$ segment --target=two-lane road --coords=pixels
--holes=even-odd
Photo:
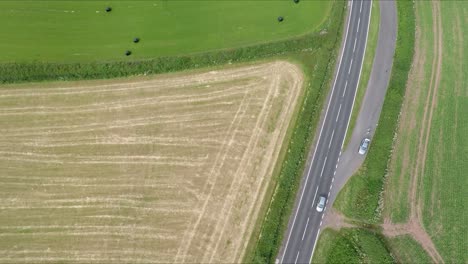
[[[324,213],[328,205],[322,213],[316,211],[316,204],[320,196],[330,196],[344,141],[350,118],[359,81],[366,45],[371,12],[372,1],[362,0],[349,1],[349,12],[343,48],[340,59],[337,72],[326,107],[325,114],[313,155],[303,179],[296,202],[296,206],[290,221],[288,231],[281,251],[278,257],[281,263],[310,263],[315,245],[319,235]]]

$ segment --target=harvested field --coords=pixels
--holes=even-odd
[[[274,62],[202,73],[174,74],[157,77],[141,77],[128,80],[41,84],[2,87],[0,91],[0,214],[0,262],[24,262],[28,263],[51,262],[160,263],[175,262],[240,262],[252,230],[301,91],[303,81],[300,69],[288,62]]]

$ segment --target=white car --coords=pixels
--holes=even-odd
[[[323,212],[326,202],[326,197],[322,196],[321,195],[317,204],[316,209],[319,212]]]
[[[361,143],[359,149],[358,153],[362,155],[364,155],[367,151],[370,143],[370,139],[368,138],[364,138]]]

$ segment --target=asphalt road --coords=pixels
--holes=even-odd
[[[366,46],[372,2],[367,0],[355,0],[349,2],[349,8],[348,21],[346,27],[345,40],[331,94],[328,99],[324,117],[311,161],[303,178],[296,202],[295,209],[289,223],[288,232],[278,258],[281,263],[310,263],[311,257],[317,241],[324,214],[328,206],[327,204],[323,213],[316,212],[316,205],[320,196],[329,197],[332,190],[345,136],[353,106],[362,66]]]
[[[338,192],[361,165],[364,160],[364,156],[360,155],[356,155],[361,141],[364,137],[372,138],[374,134],[381,112],[391,73],[396,43],[397,31],[397,17],[396,4],[394,0],[388,0],[384,1],[380,1],[380,16],[379,35],[374,59],[372,69],[367,87],[355,125],[354,129],[347,147],[342,154],[335,178],[334,185],[334,191],[329,198],[330,205],[334,201]]]

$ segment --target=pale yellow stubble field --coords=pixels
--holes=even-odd
[[[271,175],[302,88],[303,77],[299,68],[289,63],[278,61],[269,63],[205,72],[178,74],[117,80],[7,86],[0,89],[0,262],[26,262],[31,263],[56,261],[73,262],[235,262],[240,261],[253,228]]]

